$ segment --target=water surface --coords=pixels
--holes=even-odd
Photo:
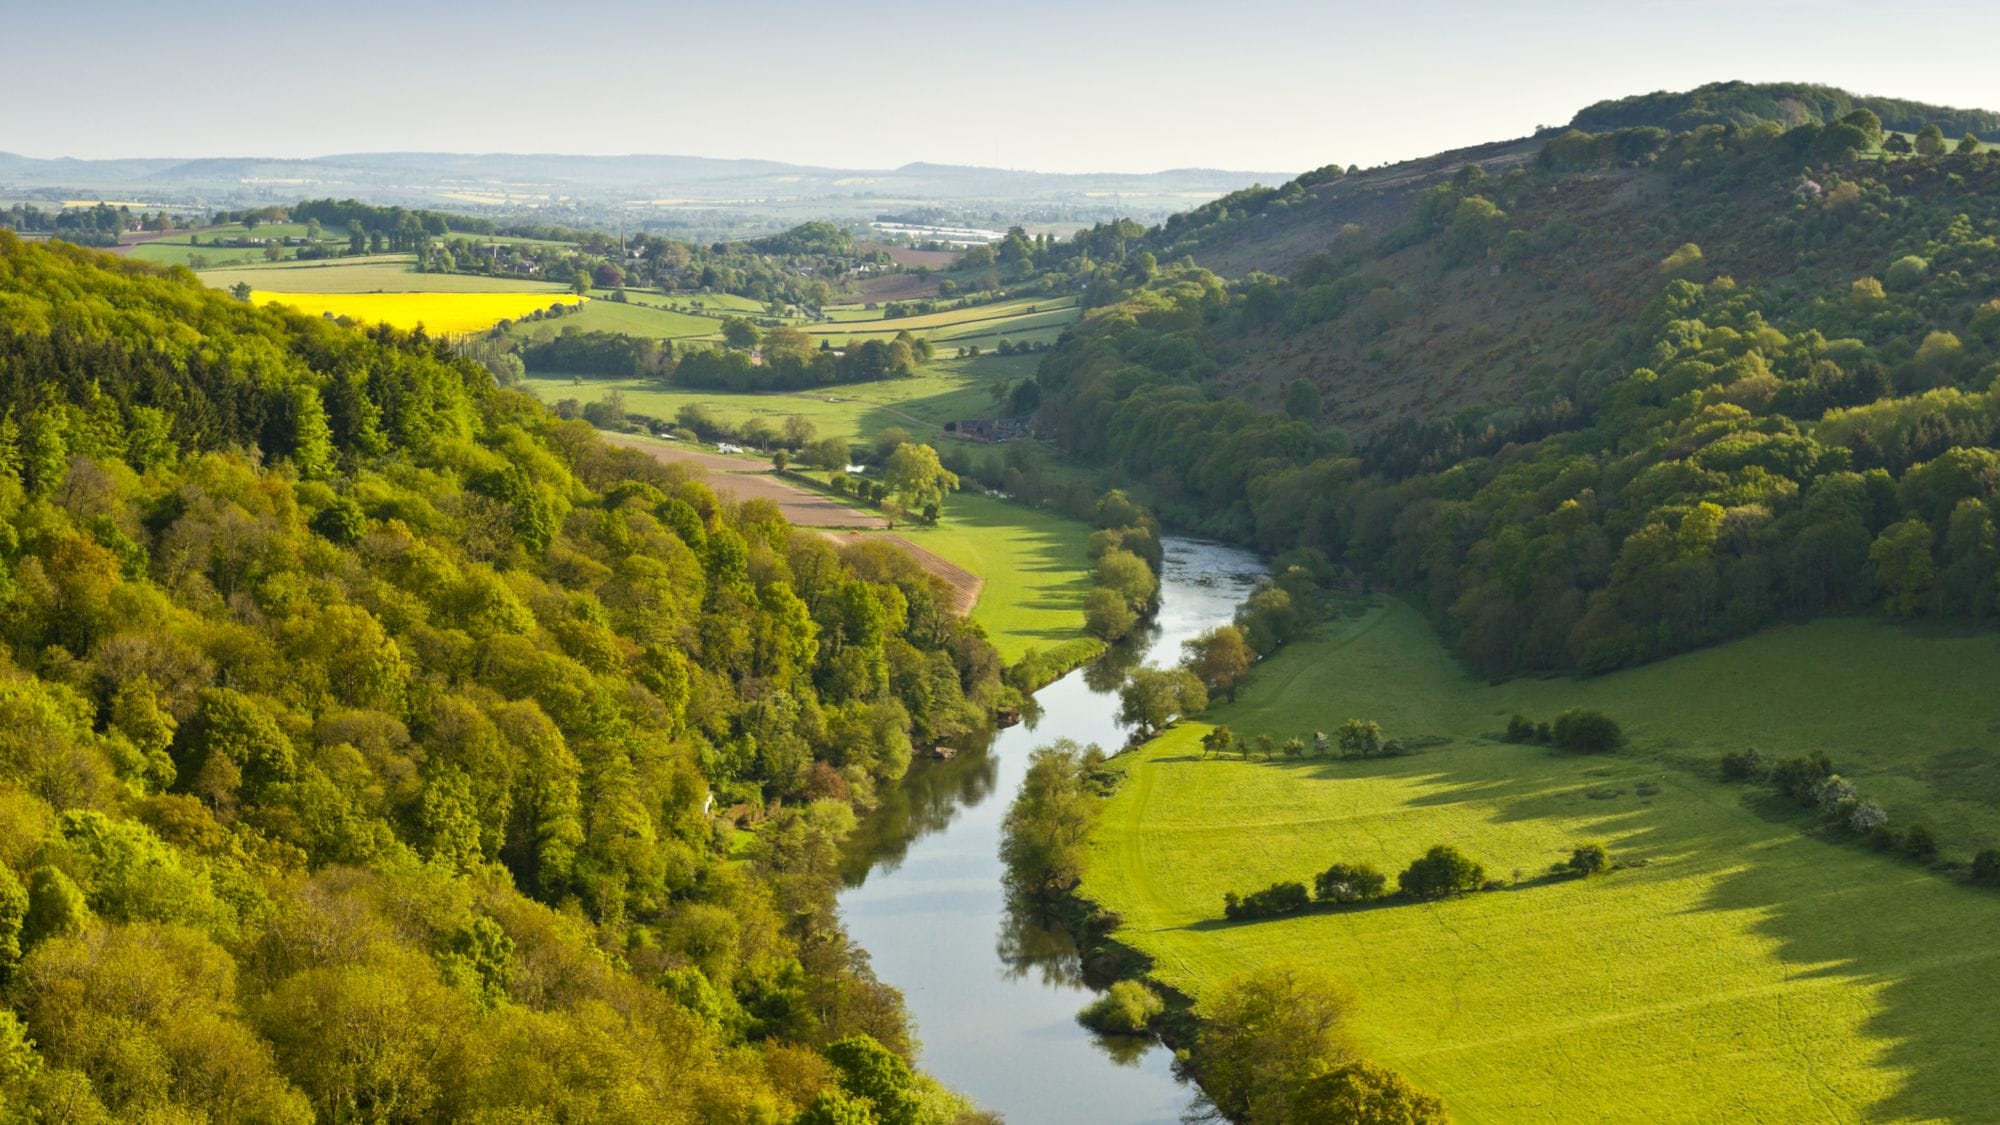
[[[1127,737],[1115,714],[1122,672],[1139,661],[1163,666],[1179,661],[1182,642],[1229,619],[1263,569],[1254,555],[1230,547],[1171,537],[1166,539],[1161,608],[1152,630],[1096,667],[1075,671],[1036,694],[1040,715],[964,752],[953,762],[921,762],[862,826],[850,851],[847,887],[839,898],[848,931],[872,956],[877,975],[903,991],[923,1046],[920,1064],[936,1077],[1017,1125],[1176,1123],[1194,1091],[1173,1078],[1167,1049],[1144,1040],[1107,1041],[1077,1024],[1075,1014],[1094,995],[1082,984],[1075,948],[1065,935],[1009,913],[1001,881],[1000,824],[1035,747],[1063,737],[1115,751]]]

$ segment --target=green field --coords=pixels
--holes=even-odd
[[[441,292],[468,293],[569,292],[565,286],[547,282],[524,281],[467,274],[417,273],[410,254],[392,254],[343,259],[267,263],[203,271],[199,276],[211,287],[228,288],[244,281],[259,291],[309,293]]]
[[[896,533],[983,578],[984,585],[972,616],[984,629],[1007,665],[1016,662],[1030,648],[1048,649],[1084,636],[1084,600],[1090,589],[1089,526],[1077,520],[969,493],[950,496],[938,525],[931,528],[899,526]]]
[[[1460,1121],[1973,1120],[1991,1114],[1990,1044],[2000,1026],[1992,933],[2000,921],[2000,895],[1812,831],[1812,818],[1754,788],[1719,783],[1712,764],[1723,752],[1751,745],[1780,756],[1821,749],[1898,823],[1929,823],[1953,860],[1998,842],[2000,638],[1919,634],[1868,621],[1834,620],[1784,630],[1589,681],[1541,680],[1490,686],[1465,676],[1412,608],[1390,601],[1326,627],[1261,668],[1240,702],[1206,716],[1247,734],[1304,735],[1354,717],[1378,719],[1391,737],[1449,740],[1401,757],[1363,762],[1198,760],[1203,724],[1186,724],[1139,750],[1095,840],[1085,892],[1124,919],[1120,937],[1156,959],[1155,975],[1200,999],[1231,975],[1270,961],[1307,960],[1348,980],[1356,994],[1353,1027],[1365,1052],[1442,1096]],[[1391,874],[1438,842],[1455,844],[1502,880],[1524,871],[1522,885],[1434,905],[1403,904],[1245,924],[1219,922],[1222,894],[1309,876],[1337,858],[1369,861]],[[1599,707],[1625,723],[1629,746],[1592,758],[1493,740],[1512,711],[1543,719],[1571,705]],[[1588,883],[1536,879],[1576,842],[1601,840],[1627,868]]]
[[[813,422],[822,435],[867,439],[892,426],[904,428],[922,440],[940,439],[945,421],[992,416],[994,407],[989,389],[995,381],[1017,380],[1033,374],[1036,360],[1028,356],[983,356],[977,359],[943,358],[927,364],[915,378],[834,386],[807,391],[742,394],[664,386],[647,380],[572,379],[566,376],[529,377],[526,387],[548,404],[570,397],[587,404],[615,390],[623,392],[628,410],[671,420],[684,405],[701,405],[720,420],[737,423],[759,415],[776,426],[795,413]],[[565,326],[585,321],[606,306],[593,301],[584,312],[550,322]]]
[[[582,332],[607,332],[649,339],[719,338],[720,320],[646,305],[598,299],[590,302],[585,311],[554,322],[518,322],[510,328],[511,335],[531,337],[544,328],[554,332],[572,328]]]

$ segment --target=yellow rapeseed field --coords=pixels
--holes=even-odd
[[[282,303],[310,315],[330,314],[368,324],[383,322],[409,329],[421,323],[433,336],[481,331],[504,319],[516,318],[558,303],[577,304],[585,298],[548,292],[510,293],[439,292],[367,293],[279,293],[257,290],[250,295],[256,304]]]

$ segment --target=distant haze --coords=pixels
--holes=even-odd
[[[1990,49],[2000,36],[2000,5],[1963,0],[1913,0],[1891,6],[1857,0],[1564,0],[1204,4],[1171,0],[1142,5],[1043,0],[974,6],[882,0],[732,4],[615,0],[579,5],[363,0],[332,6],[205,0],[169,6],[110,0],[94,4],[26,3],[7,14],[8,64],[0,70],[0,149],[38,157],[297,156],[363,151],[678,153],[879,169],[920,160],[1052,171],[1144,171],[1176,167],[1300,170],[1333,161],[1367,165],[1530,132],[1598,99],[1726,79],[1809,81],[1930,102],[2000,108]]]

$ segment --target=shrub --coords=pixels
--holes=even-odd
[[[1306,908],[1311,901],[1305,884],[1296,882],[1279,882],[1240,898],[1232,892],[1225,896],[1225,916],[1231,920],[1248,920],[1296,913]]]
[[[1416,898],[1439,898],[1476,889],[1486,880],[1483,868],[1449,845],[1434,846],[1421,858],[1411,863],[1398,877],[1398,889],[1405,895]]]
[[[1984,885],[2000,885],[2000,849],[1989,848],[1982,850],[1975,855],[1971,867],[1971,876],[1974,882]]]
[[[1867,838],[1869,845],[1876,850],[1885,852],[1896,850],[1902,846],[1902,836],[1886,823],[1875,827],[1869,831]]]
[[[1767,774],[1768,768],[1761,755],[1754,747],[1724,755],[1721,761],[1721,774],[1724,780],[1729,781],[1760,780]]]
[[[1848,826],[1857,833],[1870,834],[1886,826],[1888,819],[1886,812],[1879,804],[1871,800],[1861,800],[1854,807],[1848,818]]]
[[[1608,852],[1601,843],[1587,843],[1574,849],[1572,855],[1565,865],[1569,871],[1586,878],[1607,871],[1610,866]]]
[[[1920,824],[1911,826],[1903,837],[1902,846],[1905,853],[1913,858],[1922,859],[1931,859],[1937,855],[1938,845],[1934,836],[1928,828]]]
[[[1380,751],[1382,743],[1382,732],[1378,722],[1350,719],[1343,723],[1338,730],[1338,741],[1344,757],[1370,757]]]
[[[1533,741],[1535,736],[1535,723],[1518,713],[1511,716],[1508,721],[1504,737],[1505,741],[1515,743],[1524,743]]]
[[[1566,750],[1589,753],[1603,752],[1615,748],[1622,740],[1622,731],[1617,723],[1602,713],[1578,708],[1574,708],[1561,713],[1554,722],[1552,733],[1555,744]]]
[[[1165,1005],[1157,993],[1141,981],[1120,980],[1113,983],[1109,990],[1084,1008],[1077,1019],[1085,1026],[1105,1034],[1138,1034],[1144,1032],[1152,1020],[1164,1011]]]
[[[1315,877],[1314,888],[1316,899],[1322,903],[1348,904],[1370,901],[1382,897],[1386,889],[1386,876],[1369,864],[1336,863]]]
[[[1820,782],[1833,773],[1831,761],[1822,751],[1809,755],[1792,758],[1781,762],[1770,771],[1770,781],[1780,792],[1802,803],[1810,803]]]

